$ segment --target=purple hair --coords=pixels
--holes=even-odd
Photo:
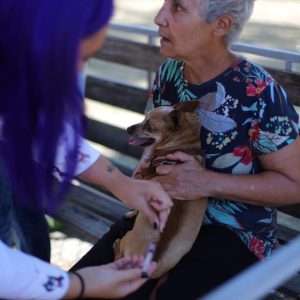
[[[6,0],[0,2],[0,120],[0,144],[1,158],[6,164],[14,190],[18,198],[39,208],[43,208],[50,211],[57,206],[74,173],[78,154],[79,138],[82,133],[83,109],[83,100],[77,84],[79,49],[80,41],[98,31],[107,24],[112,13],[113,8],[112,0],[62,0]],[[66,169],[68,174],[58,189],[54,186],[54,181],[52,176],[59,138],[63,132],[66,122],[78,133],[66,159]],[[41,163],[34,163],[34,159]]]

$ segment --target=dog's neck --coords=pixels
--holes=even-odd
[[[197,156],[201,155],[201,144],[199,140],[199,133],[192,132],[190,135],[183,134],[181,135],[171,136],[160,142],[144,148],[143,156],[141,158],[139,166],[148,166],[142,169],[138,174],[139,177],[147,179],[154,177],[156,174],[155,168],[160,164],[173,163],[177,164],[166,159],[160,159],[160,158],[177,151],[181,151],[191,155]]]
[[[141,158],[141,162],[151,163],[151,162],[153,159],[153,154],[155,151],[156,144],[153,144],[144,148],[143,154]]]
[[[153,147],[152,156],[152,160],[159,156],[164,156],[168,154],[177,151],[181,151],[193,155],[199,155],[201,147],[200,138],[200,130],[183,130],[175,135],[171,135],[167,137]]]

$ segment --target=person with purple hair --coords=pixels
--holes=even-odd
[[[162,230],[166,222],[172,202],[159,183],[132,179],[122,174],[83,139],[83,95],[78,85],[78,74],[82,69],[84,62],[100,48],[106,33],[107,24],[112,14],[113,6],[112,0],[75,0],[67,1],[53,0],[49,1],[33,0],[27,1],[7,0],[0,2],[0,60],[1,64],[0,81],[0,157],[3,171],[9,182],[9,187],[16,195],[16,204],[37,209],[41,212],[52,212],[57,208],[66,191],[72,178],[77,175],[80,179],[105,187],[129,206],[141,211]],[[17,220],[15,216],[13,203],[8,203],[4,192],[7,187],[0,182],[0,226],[8,225],[6,229],[0,228],[0,298],[11,299],[18,299],[103,298],[117,298],[125,296],[140,287],[146,280],[141,278],[142,257],[127,257],[113,263],[100,266],[83,268],[69,273],[31,256],[9,246],[18,244],[9,242],[18,239]],[[155,268],[154,263],[149,270],[149,276]]]

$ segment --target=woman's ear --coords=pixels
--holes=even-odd
[[[223,15],[225,16],[218,17],[215,22],[215,27],[214,32],[215,36],[221,37],[225,37],[230,31],[232,27],[234,22],[232,17],[228,15]]]

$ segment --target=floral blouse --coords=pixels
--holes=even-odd
[[[255,174],[262,171],[259,161],[259,156],[277,151],[294,141],[298,136],[298,116],[288,99],[284,90],[264,69],[246,60],[242,59],[215,78],[202,84],[190,84],[184,80],[183,72],[184,64],[180,61],[168,59],[160,68],[157,74],[149,106],[167,106],[186,101],[199,100],[200,106],[198,113],[202,126],[200,137],[207,168],[222,173],[237,174]],[[250,250],[259,258],[267,257],[277,245],[276,232],[276,209],[248,204],[227,199],[210,198],[204,222],[208,224],[218,224],[227,227],[237,234]]]

